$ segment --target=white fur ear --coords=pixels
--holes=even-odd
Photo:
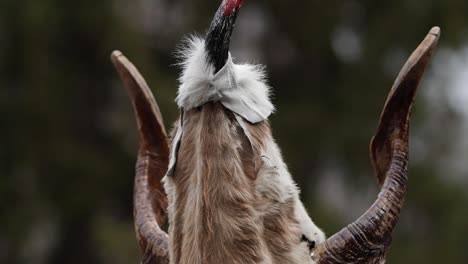
[[[230,89],[223,90],[223,97],[221,101],[225,107],[229,109],[253,123],[260,122],[267,119],[274,110],[274,107],[270,100],[270,88],[266,83],[266,75],[262,66],[245,64],[241,64],[239,65],[233,64],[233,73],[235,82]]]
[[[270,89],[266,82],[266,75],[262,66],[245,64],[235,64],[230,54],[224,67],[218,72],[214,74],[214,67],[208,62],[204,40],[196,37],[192,37],[185,41],[187,43],[178,53],[181,60],[182,69],[182,73],[179,79],[180,84],[176,101],[179,106],[187,110],[200,106],[209,101],[219,101],[227,108],[241,116],[252,123],[256,123],[267,119],[274,110],[274,107],[270,100]]]
[[[187,110],[197,107],[207,102],[212,95],[209,90],[209,84],[213,77],[214,68],[208,62],[205,50],[205,43],[203,39],[193,36],[192,36],[183,41],[185,42],[181,49],[178,50],[177,55],[181,61],[180,64],[182,67],[182,72],[179,78],[180,83],[176,100],[178,106]]]

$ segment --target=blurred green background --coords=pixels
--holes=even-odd
[[[246,0],[240,14],[232,45],[232,52],[237,61],[266,64],[278,111],[272,118],[274,132],[292,172],[302,191],[302,197],[313,218],[328,234],[332,234],[361,214],[372,203],[378,191],[368,157],[368,143],[376,128],[379,115],[392,82],[408,56],[434,24],[443,28],[439,48],[425,77],[414,108],[412,121],[409,195],[390,252],[388,263],[468,263],[468,160],[468,0],[395,0],[391,1],[351,0],[318,1],[314,0]],[[0,263],[138,263],[139,255],[132,223],[132,187],[137,144],[135,120],[125,91],[108,58],[112,50],[120,49],[138,66],[152,88],[164,114],[167,127],[176,119],[178,111],[174,102],[179,71],[172,53],[180,40],[189,33],[204,34],[220,1],[196,0],[84,0],[76,1],[54,0],[0,0]]]

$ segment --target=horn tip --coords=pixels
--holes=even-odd
[[[439,37],[441,33],[441,31],[440,27],[436,26],[434,27],[430,30],[429,34],[433,35],[437,37]]]
[[[111,54],[111,60],[114,62],[116,62],[119,58],[124,56],[122,52],[118,50],[114,50]]]
[[[222,15],[227,16],[228,16],[232,14],[242,6],[243,2],[243,0],[226,0],[228,1],[224,2],[225,5],[224,14]]]

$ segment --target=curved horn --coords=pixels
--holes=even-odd
[[[143,258],[142,263],[169,263],[168,250],[168,236],[161,228],[165,220],[167,204],[167,198],[162,186],[161,181],[168,169],[169,156],[169,147],[166,133],[162,117],[158,106],[146,82],[134,65],[119,51],[114,51],[111,56],[112,61],[125,85],[128,93],[131,99],[137,121],[139,136],[139,149],[136,167],[136,172],[134,190],[134,215],[136,232],[138,241],[143,252]]]
[[[362,264],[367,263],[384,263],[387,249],[391,242],[392,232],[399,219],[400,211],[403,205],[407,187],[408,137],[410,113],[414,97],[419,83],[440,36],[440,31],[439,27],[434,27],[404,65],[391,90],[382,113],[376,135],[372,139],[370,149],[372,162],[381,190],[375,203],[357,220],[331,237],[325,242],[319,245],[312,254],[313,259],[319,264],[346,263]]]
[[[225,65],[229,55],[229,49],[231,37],[235,24],[238,12],[244,0],[223,0],[212,21],[206,37],[205,47],[206,47],[208,58],[215,68],[215,72],[217,72]]]

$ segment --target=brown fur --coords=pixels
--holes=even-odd
[[[277,201],[275,193],[283,190],[258,189],[258,181],[265,180],[258,178],[262,171],[269,177],[275,177],[278,172],[276,167],[268,167],[261,154],[266,152],[266,142],[273,142],[269,125],[266,121],[255,125],[244,123],[243,129],[233,114],[219,103],[207,103],[200,109],[195,109],[185,112],[182,138],[174,177],[167,177],[165,184],[169,199],[169,216],[170,258],[172,264],[210,264],[227,263],[244,264],[273,263],[277,264],[298,263],[291,254],[300,243],[301,231],[294,214],[296,197],[292,195],[286,201]],[[293,194],[296,187],[292,185],[290,190]]]

